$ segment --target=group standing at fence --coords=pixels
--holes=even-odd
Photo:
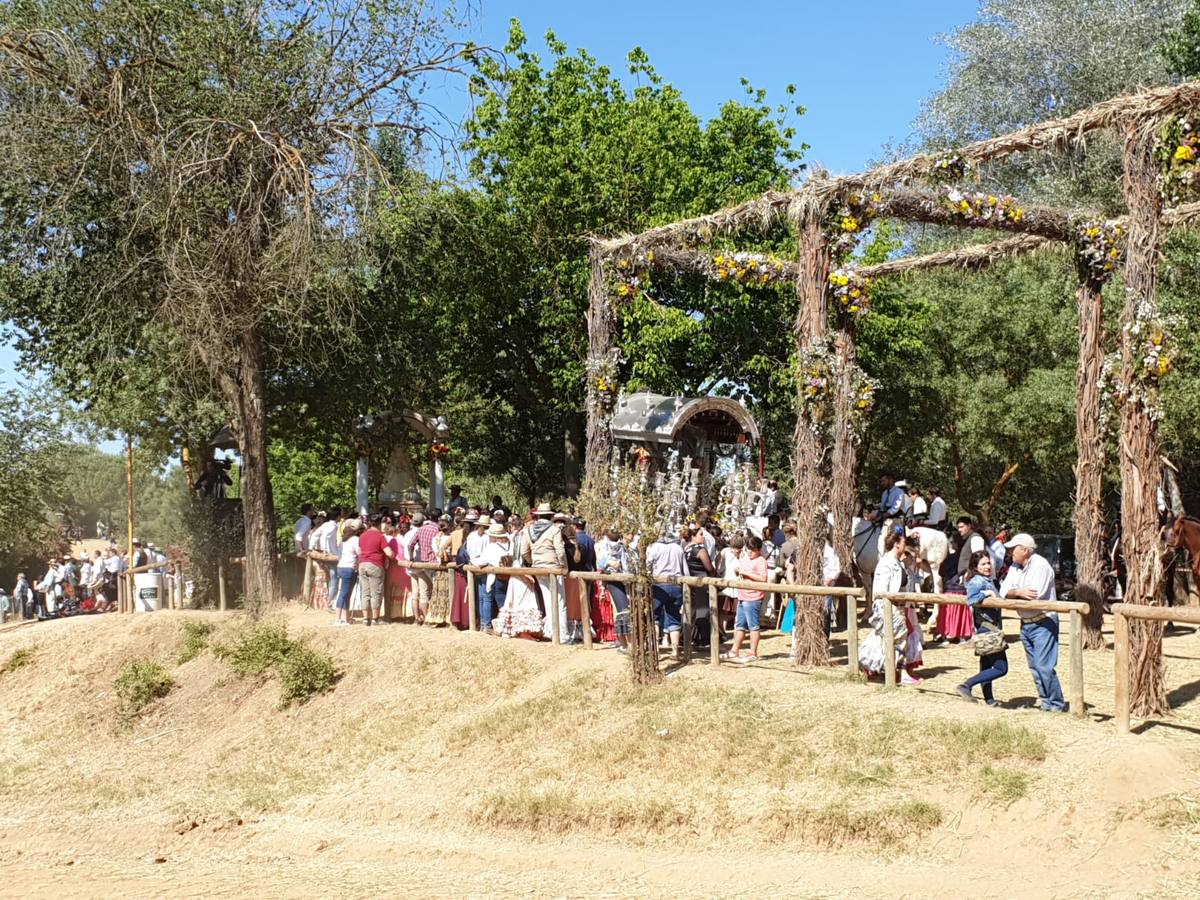
[[[638,535],[589,534],[586,522],[542,505],[519,518],[497,503],[490,513],[458,502],[449,513],[404,515],[383,510],[366,517],[339,510],[313,515],[307,508],[296,528],[297,549],[316,560],[311,604],[332,609],[339,628],[360,620],[367,626],[398,619],[425,625],[469,629],[474,618],[482,632],[537,641],[551,637],[557,622],[559,643],[580,643],[585,621],[591,638],[626,650],[629,631],[629,598],[621,582],[563,577],[570,571],[628,574],[636,570]],[[760,635],[770,618],[784,632],[793,628],[794,607],[788,599],[777,608],[768,584],[794,580],[796,525],[771,514],[761,535],[738,531],[728,535],[703,512],[680,530],[657,535],[646,547],[645,558],[660,641],[669,658],[678,659],[684,646],[709,646],[712,634],[733,639],[722,659],[739,662],[758,661]],[[972,638],[981,646],[980,671],[957,688],[966,699],[979,686],[986,702],[995,703],[991,684],[1008,672],[1004,643],[987,635],[999,626],[1000,612],[980,605],[988,599],[1055,600],[1054,572],[1024,533],[1003,544],[964,517],[957,523],[959,556],[952,561],[966,604],[944,603],[931,619],[935,638]],[[858,664],[869,677],[883,677],[891,645],[902,684],[920,684],[925,634],[912,604],[892,605],[891,621],[885,620],[883,603],[877,598],[870,612],[871,633],[858,649]],[[1059,711],[1066,706],[1057,676],[1058,622],[1055,613],[1022,610],[1020,635],[1043,709]],[[872,586],[879,597],[904,590],[915,581],[914,563],[903,527],[889,531]],[[763,584],[762,588],[723,588],[714,607],[707,589],[684,586],[677,581],[707,577]],[[823,561],[823,583],[833,586],[843,579],[836,555],[827,543]],[[836,615],[832,596],[825,601],[827,632]]]

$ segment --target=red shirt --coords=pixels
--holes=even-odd
[[[388,545],[388,539],[379,529],[370,528],[359,537],[359,564],[372,564],[381,568],[385,567],[385,557],[384,550]]]

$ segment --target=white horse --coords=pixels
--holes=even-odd
[[[856,565],[866,592],[868,606],[872,601],[872,585],[874,572],[882,555],[886,530],[882,523],[855,517],[852,523],[852,544]],[[915,539],[914,555],[918,572],[932,576],[934,593],[941,593],[943,587],[940,572],[940,567],[949,554],[949,541],[944,533],[935,529],[923,527],[906,529],[907,537]]]

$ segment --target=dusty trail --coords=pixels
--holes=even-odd
[[[99,617],[0,631],[0,666],[20,647],[35,647],[30,665],[0,675],[0,897],[189,896],[201,897],[515,896],[1071,897],[1200,895],[1199,837],[1200,704],[1186,701],[1169,725],[1121,739],[1106,718],[1105,677],[1111,686],[1111,656],[1088,654],[1088,691],[1097,708],[1087,720],[964,704],[950,692],[972,657],[962,646],[931,650],[925,690],[887,692],[827,673],[797,673],[786,666],[780,638],[767,643],[768,662],[750,670],[692,664],[651,695],[630,696],[622,684],[622,659],[610,651],[581,652],[407,627],[331,630],[319,613],[291,609],[284,614],[289,628],[335,655],[346,674],[334,692],[295,709],[277,710],[278,688],[269,680],[239,679],[210,654],[176,666],[182,623],[205,614],[167,613],[135,618]],[[178,687],[129,725],[116,718],[109,686],[122,664],[144,655],[170,662]],[[862,830],[831,835],[800,815],[826,801],[859,816],[890,805],[904,813],[915,802],[940,811],[910,838],[884,839],[893,820],[856,819]],[[1028,773],[1028,785],[1004,800],[980,791],[981,762],[955,767],[977,742],[1009,773]],[[1172,685],[1200,679],[1200,636],[1181,634],[1167,640]],[[999,696],[1015,704],[1031,691],[1019,651]],[[928,727],[950,738],[912,743],[907,729]],[[753,747],[755,765],[736,755],[738,741]]]

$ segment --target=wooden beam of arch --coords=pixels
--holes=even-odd
[[[946,250],[859,267],[857,272],[868,277],[879,278],[939,268],[981,269],[995,263],[1028,253],[1058,247],[1067,247],[1073,238],[1073,228],[1060,237],[1050,237],[1038,234],[1025,234],[999,241]],[[713,256],[733,252],[674,248],[655,250],[654,268],[678,274],[698,275],[718,281]],[[1166,228],[1185,227],[1200,222],[1200,201],[1165,210],[1161,221]],[[794,281],[797,276],[797,264],[791,260],[782,260],[782,269],[776,281]],[[1046,231],[1057,234],[1063,232],[1053,220]],[[1127,223],[1125,216],[1110,221],[1123,226]]]
[[[926,176],[937,159],[952,156],[974,163],[998,160],[1025,151],[1062,150],[1081,142],[1086,134],[1097,129],[1118,127],[1132,121],[1151,121],[1173,113],[1200,108],[1200,80],[1114,97],[1065,117],[1032,125],[1000,136],[985,139],[940,153],[921,153],[907,159],[878,166],[864,172],[840,177],[815,177],[798,189],[771,192],[711,213],[652,228],[637,234],[592,239],[605,256],[675,245],[683,246],[697,235],[715,236],[749,230],[764,231],[810,204],[820,204],[845,190],[881,190]]]

